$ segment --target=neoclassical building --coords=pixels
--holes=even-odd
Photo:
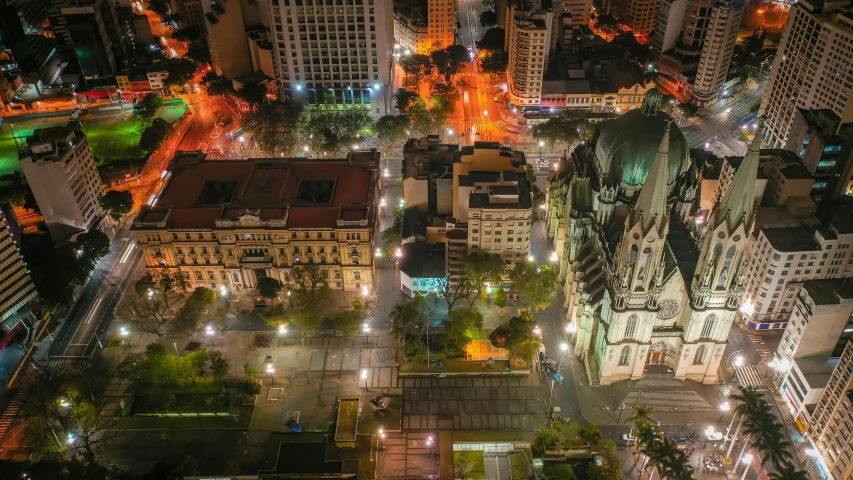
[[[599,129],[588,148],[580,147],[569,161],[549,182],[549,235],[559,255],[558,269],[564,285],[569,322],[575,324],[574,342],[576,355],[584,361],[591,383],[605,385],[620,380],[640,378],[651,364],[671,368],[675,376],[712,384],[719,380],[719,367],[732,321],[740,305],[743,280],[743,254],[755,221],[755,188],[759,158],[759,145],[757,141],[750,147],[730,186],[707,218],[694,216],[698,185],[696,169],[690,164],[686,140],[667,114],[660,111],[661,95],[656,89],[649,90],[642,109],[632,110]]]

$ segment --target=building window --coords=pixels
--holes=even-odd
[[[706,347],[702,344],[697,350],[697,351],[694,358],[693,364],[695,365],[699,365],[704,364],[704,359],[706,352]]]
[[[716,318],[716,314],[710,314],[705,320],[701,333],[700,338],[711,338],[712,331],[713,331]]]
[[[626,326],[624,338],[627,339],[633,339],[636,331],[637,321],[637,315],[631,315],[628,320]]]
[[[620,367],[621,366],[627,366],[629,361],[631,350],[630,346],[624,346],[621,351],[619,362]]]

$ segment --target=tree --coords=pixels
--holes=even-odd
[[[576,480],[577,478],[569,463],[560,463],[546,462],[543,471],[547,479],[552,480]]]
[[[202,83],[206,89],[206,93],[211,96],[225,96],[234,94],[233,82],[226,77],[217,75],[215,71],[211,71],[202,76]],[[247,117],[251,118],[251,114]]]
[[[244,116],[243,125],[254,130],[260,147],[273,156],[278,156],[282,154],[291,155],[297,152],[301,152],[301,147],[298,143],[299,124],[303,114],[303,103],[288,99],[282,102],[262,102]]]
[[[168,122],[163,119],[158,117],[153,120],[150,126],[146,127],[141,134],[138,146],[147,152],[154,152],[161,146],[172,126]]]
[[[109,252],[110,240],[108,236],[95,228],[89,231],[81,234],[77,237],[76,245],[77,261],[78,265],[75,274],[75,280],[79,283],[83,283],[94,269],[101,258],[102,258]]]
[[[209,352],[208,356],[210,363],[210,370],[215,382],[221,385],[229,370],[229,363],[220,350],[213,350]]]
[[[596,445],[604,438],[603,434],[597,426],[592,424],[588,427],[583,427],[580,429],[579,436],[585,440],[589,445]]]
[[[252,106],[262,103],[266,99],[267,89],[263,83],[257,82],[259,83],[250,83],[245,85],[240,89],[235,91],[234,95]]]
[[[540,344],[538,340],[533,334],[534,322],[523,316],[518,317],[513,317],[507,322],[499,326],[489,334],[489,338],[492,344],[496,347],[506,349],[509,354],[520,358],[527,361],[538,351]]]
[[[534,455],[541,457],[546,450],[555,450],[560,442],[561,440],[561,436],[560,431],[552,428],[543,428],[541,429],[537,429],[535,433],[536,434],[534,442],[531,448]]]
[[[465,275],[471,283],[471,287],[477,291],[480,297],[485,293],[486,284],[493,285],[499,285],[502,281],[505,270],[503,260],[499,256],[487,254],[473,253],[467,257],[465,267]]]
[[[321,327],[323,320],[323,306],[331,295],[331,291],[324,272],[315,264],[308,264],[294,268],[291,273],[292,283],[292,295],[296,309],[291,317],[291,321],[302,329],[315,329]]]
[[[461,94],[457,85],[447,82],[449,83],[437,83],[432,92],[432,101],[434,105],[434,108],[438,108],[447,114],[453,113],[457,102],[461,99]]]
[[[479,19],[481,26],[485,28],[491,27],[497,25],[497,14],[492,10],[485,10],[480,14]]]
[[[362,330],[366,317],[366,313],[360,308],[354,308],[350,310],[340,310],[332,314],[331,317],[335,328],[342,331],[346,339],[354,339]]]
[[[588,476],[589,480],[620,480],[622,477],[622,462],[616,454],[615,448],[608,448],[603,452],[604,462],[600,465],[595,462],[591,462],[588,468]]]
[[[201,34],[201,32],[198,27],[193,26],[189,26],[173,31],[171,35],[172,38],[179,41],[188,42],[196,40]]]
[[[161,17],[165,17],[171,14],[171,0],[148,0],[148,9],[154,12]]]
[[[476,42],[476,46],[478,49],[485,50],[492,52],[500,51],[504,49],[505,36],[505,32],[503,28],[496,27],[487,30],[482,38]]]
[[[531,262],[517,262],[514,268],[510,272],[509,277],[513,284],[513,288],[525,302],[533,311],[541,310],[550,305],[550,299],[556,286],[557,279],[557,275],[549,266],[545,265],[538,267]]]
[[[444,277],[436,280],[436,290],[438,294],[442,296],[447,304],[448,311],[451,311],[459,300],[476,299],[472,285],[464,271],[461,276],[457,276],[454,280],[454,275],[447,269]],[[468,304],[469,308],[474,303],[472,302]]]
[[[217,309],[212,318],[214,324],[222,335],[228,330],[232,317],[235,316],[232,306],[230,304],[226,304],[226,305]]]
[[[133,209],[133,199],[132,194],[128,191],[109,190],[100,198],[100,205],[109,215],[113,220],[117,222],[119,221]]]
[[[189,353],[179,359],[178,364],[178,368],[181,375],[184,380],[191,382],[193,386],[196,386],[197,378],[204,373],[205,367],[208,360],[208,355],[205,349],[200,349]]]
[[[159,297],[146,295],[140,296],[134,292],[127,295],[121,307],[119,312],[122,318],[130,319],[132,330],[136,332],[152,333],[162,336],[161,328],[165,325],[168,320],[170,311],[164,302]]]
[[[410,112],[412,116],[412,127],[420,136],[425,136],[435,134],[441,130],[447,121],[447,111],[441,108],[436,106],[428,108],[424,102],[420,102],[416,105],[410,108]]]
[[[447,56],[447,74],[454,75],[460,72],[467,64],[470,60],[469,52],[463,45],[451,45],[445,49]]]
[[[475,465],[475,460],[470,452],[466,451],[460,451],[457,456],[455,451],[454,468],[454,477],[465,479],[467,475],[472,472]]]
[[[443,324],[445,331],[444,352],[449,356],[461,356],[464,352],[464,347],[471,341],[472,337],[471,332],[474,330],[479,330],[483,328],[483,315],[477,308],[470,308],[450,310]]]
[[[506,292],[502,289],[498,289],[493,297],[493,301],[494,305],[502,309],[506,307],[507,303],[507,296]]]
[[[210,305],[215,301],[216,295],[213,290],[203,287],[197,287],[179,310],[175,313],[175,317],[172,325],[173,331],[184,333],[189,333],[195,330],[199,327],[202,315],[206,307]]]
[[[148,93],[143,99],[141,104],[143,108],[145,118],[149,119],[153,118],[157,111],[162,105],[163,101],[161,96],[157,93]]]
[[[288,325],[289,323],[288,319],[289,317],[283,304],[280,303],[265,309],[258,314],[264,320],[266,324],[272,327],[277,328]]]
[[[805,472],[796,470],[794,466],[790,464],[787,464],[768,474],[769,480],[808,480],[808,474]]]
[[[399,88],[392,96],[395,102],[395,105],[398,110],[402,112],[406,112],[417,103],[423,101],[419,94],[417,92],[408,90],[404,88]],[[377,123],[377,130],[378,128],[378,121]]]
[[[304,118],[300,125],[303,138],[308,138],[308,145],[314,157],[321,158],[324,154],[336,155],[348,149],[357,142],[360,136],[370,134],[372,129],[372,122],[368,113],[361,111],[347,111],[343,113],[329,112],[313,112]]]
[[[377,139],[384,139],[393,145],[398,141],[408,139],[408,130],[410,123],[410,118],[405,115],[387,115],[378,119],[375,126],[375,131]]]
[[[401,67],[407,76],[413,76],[416,78],[421,78],[430,76],[433,68],[433,64],[429,56],[421,54],[413,54],[404,58],[399,62]]]
[[[284,284],[277,279],[270,277],[263,277],[257,280],[257,286],[258,292],[263,298],[273,299],[277,298],[279,293],[283,290]]]
[[[172,86],[181,87],[191,79],[193,78],[197,69],[197,65],[193,62],[185,58],[171,58],[164,61],[168,76],[164,81],[165,86]]]
[[[448,54],[446,50],[435,50],[430,53],[430,59],[435,69],[439,75],[443,75],[447,78],[449,78],[448,70],[449,60]]]
[[[687,103],[679,103],[678,106],[684,118],[695,118],[698,114],[699,108],[693,104]]]
[[[399,337],[404,337],[408,335],[420,336],[426,329],[427,322],[434,313],[428,309],[427,298],[417,293],[414,297],[401,304],[395,305],[389,315],[394,333]]]
[[[179,270],[161,270],[159,271],[151,271],[137,281],[134,285],[135,291],[139,297],[150,297],[155,296],[161,299],[170,313],[173,302],[180,298],[181,294],[187,290],[190,284],[186,274]]]
[[[481,68],[484,72],[494,76],[505,72],[508,65],[508,54],[503,50],[488,52],[481,62]]]

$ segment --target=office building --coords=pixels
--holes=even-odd
[[[719,100],[728,74],[732,56],[739,32],[746,3],[745,0],[717,0],[711,12],[706,35],[702,48],[695,80],[693,86],[693,102],[701,107]]]
[[[38,90],[57,81],[62,70],[61,61],[56,52],[56,41],[43,35],[39,24],[34,25],[30,22],[43,22],[47,11],[37,2],[25,2],[21,0],[0,0],[0,53],[0,57],[4,57],[0,63],[0,67],[4,72],[20,74],[23,84],[32,85]]]
[[[374,267],[374,246],[378,220],[379,154],[374,151],[351,152],[346,159],[317,161],[271,158],[236,161],[206,159],[204,153],[177,151],[170,165],[172,175],[155,207],[144,207],[134,221],[132,229],[138,235],[148,270],[177,269],[185,273],[194,287],[202,286],[227,292],[236,297],[253,296],[260,278],[270,277],[291,285],[293,267],[317,265],[332,289],[355,291],[372,290]]]
[[[391,57],[394,41],[393,9],[391,0],[359,0],[345,6],[325,6],[318,0],[300,3],[290,0],[270,0],[278,74],[282,87],[282,98],[300,97],[314,103],[330,94],[334,97],[334,103],[323,106],[340,110],[358,109],[370,112],[375,117],[390,113]],[[312,8],[315,15],[305,15]]]
[[[540,105],[542,90],[543,78],[549,64],[554,17],[552,12],[532,9],[522,9],[513,3],[510,7],[509,18],[505,35],[506,50],[508,54],[507,82],[508,86],[509,102],[520,107]]]
[[[853,455],[853,385],[853,342],[847,342],[842,354],[838,360],[818,401],[810,415],[811,419],[807,426],[803,452],[806,459],[804,466],[810,479],[828,478],[833,479],[845,479],[853,476],[853,464],[850,460]]]
[[[261,72],[268,78],[273,79],[277,78],[274,47],[270,37],[270,33],[268,28],[263,26],[258,26],[247,31],[249,51],[252,63],[252,68],[253,72]]]
[[[609,0],[605,2],[604,12],[610,14],[622,23],[629,27],[631,32],[636,36],[642,36],[649,35],[655,28],[658,12],[659,0]]]
[[[571,20],[571,26],[577,28],[583,25],[589,25],[590,15],[592,8],[593,0],[561,0],[559,12],[564,15],[569,13]]]
[[[175,3],[176,4],[178,13],[182,21],[188,26],[204,28],[204,13],[201,0],[176,0]]]
[[[607,385],[621,380],[642,378],[649,364],[670,367],[675,377],[710,384],[718,382],[719,365],[736,312],[741,305],[742,273],[749,232],[755,227],[756,184],[759,167],[759,142],[753,142],[725,193],[705,218],[692,217],[696,181],[700,178],[689,161],[686,139],[667,114],[659,110],[663,95],[655,89],[647,91],[643,108],[629,111],[599,129],[592,144],[576,152],[573,168],[561,168],[549,179],[547,214],[548,235],[555,247],[556,269],[564,288],[569,322],[573,327],[574,353],[585,363],[592,384]],[[671,219],[672,212],[688,212],[686,218]]]
[[[830,109],[839,117],[841,123],[853,122],[853,14],[849,2],[826,2],[803,0],[791,6],[788,19],[771,70],[766,93],[763,98],[759,114],[767,117],[768,123],[764,138],[770,146],[780,147],[786,144],[798,109]]]
[[[30,276],[28,269],[20,251],[21,241],[20,232],[12,226],[16,224],[13,207],[7,204],[0,204],[0,322],[14,314],[25,304],[36,297],[37,293]]]
[[[126,63],[132,54],[131,35],[122,27],[115,4],[108,0],[67,0],[63,3],[54,5],[60,7],[52,9],[51,21],[54,25],[57,41],[64,36],[73,48],[83,76],[87,80],[105,79],[114,76]],[[61,23],[55,22],[57,15],[61,18]]]
[[[68,240],[74,234],[87,231],[96,225],[103,213],[99,203],[104,191],[86,136],[75,121],[67,125],[35,130],[32,137],[27,138],[26,145],[19,150],[20,166],[31,188],[52,238],[58,243]]]
[[[204,4],[205,22],[207,37],[211,58],[211,64],[216,73],[230,79],[252,72],[252,63],[249,51],[249,42],[246,32],[248,18],[244,17],[243,0],[215,0]]]
[[[620,59],[599,63],[589,61],[587,69],[568,69],[569,80],[543,80],[540,106],[559,109],[578,109],[591,112],[622,113],[642,106],[646,93],[655,86],[654,80],[646,77],[643,70],[637,63],[624,59]]]

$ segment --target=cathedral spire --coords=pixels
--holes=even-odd
[[[757,179],[760,157],[760,144],[763,131],[763,120],[759,119],[753,140],[724,196],[717,207],[715,218],[715,228],[727,219],[729,228],[733,229],[743,219],[746,223],[752,217],[755,203],[755,187]]]
[[[643,229],[647,230],[653,222],[660,232],[663,227],[664,219],[667,215],[668,173],[668,155],[669,151],[671,122],[667,122],[666,127],[655,158],[633,209],[639,213]]]

